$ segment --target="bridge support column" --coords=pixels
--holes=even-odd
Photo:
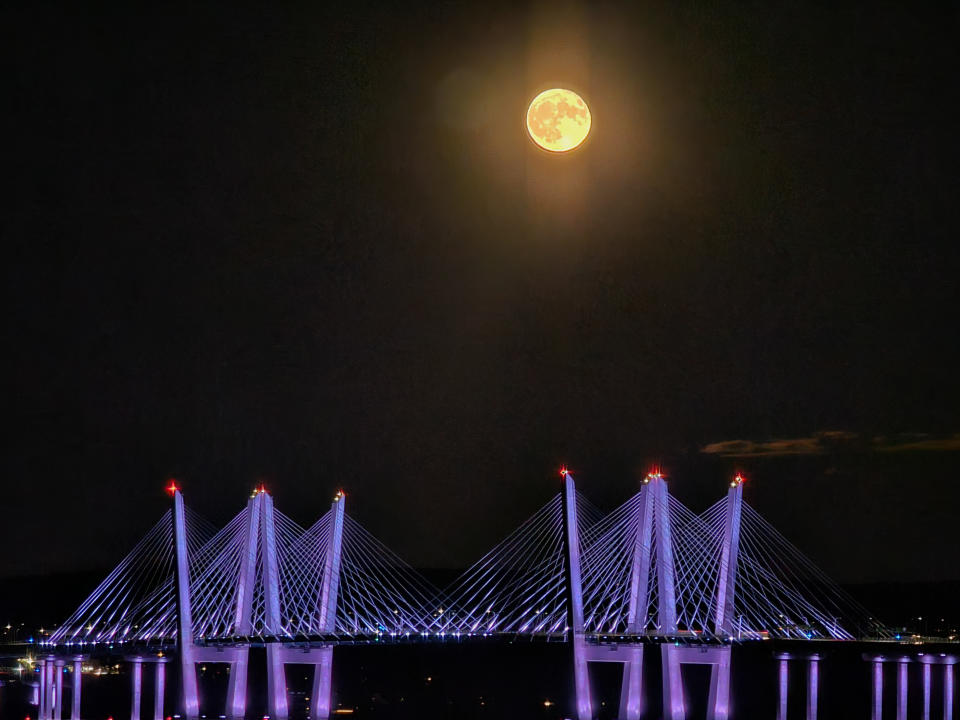
[[[883,720],[883,658],[873,658],[873,712],[871,715],[871,720]]]
[[[808,658],[808,682],[807,693],[806,720],[817,720],[818,712],[819,676],[819,656],[813,655]]]
[[[332,502],[331,511],[332,522],[329,543],[325,557],[319,602],[320,614],[318,626],[323,634],[336,634],[336,612],[338,600],[345,507],[345,494],[342,490],[337,492]],[[311,705],[311,720],[328,720],[332,703],[332,686],[333,646],[319,648],[319,662],[315,664]]]
[[[648,477],[648,491],[653,494],[653,510],[655,521],[657,558],[656,562],[658,590],[658,616],[660,623],[660,632],[668,638],[677,634],[675,574],[671,526],[669,514],[669,498],[666,482],[659,473]],[[666,643],[661,645],[664,715],[670,720],[685,720],[685,704],[680,666],[679,647]]]
[[[910,661],[908,657],[903,657],[898,660],[897,693],[897,707],[896,720],[907,720],[908,694],[908,664]]]
[[[54,656],[48,656],[45,667],[45,716],[46,720],[53,720],[53,710],[55,699],[54,682],[55,660]]]
[[[617,720],[639,720],[643,708],[642,685],[643,663],[643,645],[638,645],[629,648],[627,661],[624,663],[619,716]]]
[[[258,491],[248,502],[247,511],[248,515],[244,544],[245,550],[241,563],[237,589],[236,612],[234,620],[237,634],[241,636],[250,635],[252,627],[252,608],[254,588],[256,583],[256,566],[259,544],[261,507],[264,501],[264,492]],[[228,684],[226,708],[231,720],[242,720],[246,713],[248,677],[249,647],[237,647],[234,652]]]
[[[217,664],[227,664],[229,668],[229,675],[225,706],[225,717],[231,720],[244,720],[245,711],[248,648],[244,646],[232,647],[195,647],[194,661],[198,663]],[[157,673],[163,672],[158,668]]]
[[[789,656],[785,654],[781,654],[776,656],[779,665],[778,670],[778,695],[777,720],[787,720],[787,715],[789,700]]]
[[[38,660],[39,672],[38,712],[38,720],[46,720],[46,709],[45,705],[46,701],[46,689],[47,685],[46,676],[46,660]]]
[[[71,709],[71,720],[80,720],[81,716],[82,680],[82,658],[73,658],[72,688]]]
[[[130,720],[140,720],[140,714],[142,694],[142,658],[136,657],[131,659],[131,674],[132,692]]]
[[[181,678],[181,704],[186,720],[197,720],[199,715],[199,705],[192,621],[192,615],[189,576],[189,562],[186,535],[184,504],[182,494],[172,481],[171,488],[173,499],[173,537],[175,564],[175,579],[177,622],[177,637],[180,660]]]
[[[716,720],[729,717],[729,677],[731,650],[730,646],[680,646],[676,644],[662,644],[663,662],[672,664],[672,677],[675,682],[671,689],[673,694],[670,698],[664,697],[664,715],[668,718],[679,717],[684,718],[686,710],[682,682],[680,682],[682,666],[686,664],[707,665],[711,666],[711,681],[706,716],[708,720]],[[723,686],[723,682],[727,682],[726,691]]]
[[[884,659],[883,655],[864,655],[863,659],[873,664],[872,675],[873,680],[870,684],[870,720],[883,720],[883,665]]]
[[[931,686],[932,672],[931,663],[934,659],[927,656],[921,656],[919,659],[922,664],[922,720],[930,720],[931,698]]]
[[[276,637],[282,634],[282,627],[279,598],[279,575],[274,514],[272,497],[267,492],[260,492],[259,497],[263,503],[261,514],[263,547],[263,581],[265,593],[265,633]],[[268,643],[267,650],[268,705],[272,720],[288,720],[288,704],[286,680],[282,652],[283,648],[277,643]]]
[[[40,680],[38,716],[40,720],[50,720],[50,711],[49,707],[50,699],[50,676],[49,671],[52,664],[52,659],[48,660],[40,660]]]
[[[729,707],[731,659],[731,648],[726,647],[715,650],[720,662],[711,665],[710,687],[707,714],[708,720],[727,720],[729,713]]]
[[[953,720],[954,694],[954,666],[957,661],[957,658],[949,658],[944,666],[943,689],[943,704],[944,708],[943,713],[944,720]]]
[[[319,648],[320,662],[315,664],[311,702],[311,709],[310,716],[311,720],[328,720],[331,710],[332,686],[333,646]]]
[[[661,647],[661,658],[662,664],[664,717],[670,720],[685,720],[685,706],[679,656],[676,651],[680,649],[671,643],[663,643]]]
[[[573,638],[573,647],[574,673],[577,710],[578,720],[592,720],[592,694],[589,681],[588,664],[586,657],[586,641],[582,634]]]
[[[54,665],[55,679],[54,690],[55,694],[54,699],[54,712],[53,717],[57,720],[61,720],[62,716],[63,704],[62,700],[63,694],[63,675],[65,664],[64,659],[57,659]]]
[[[40,700],[39,683],[30,680],[26,685],[29,689],[29,698],[27,702],[30,705],[36,705],[38,708],[38,718],[39,716],[39,706]]]
[[[578,720],[592,720],[592,702],[588,671],[587,647],[583,632],[583,606],[579,541],[575,484],[573,478],[567,471],[563,470],[562,508],[567,561],[568,621],[569,631],[572,642],[575,689]]]
[[[155,669],[155,688],[154,703],[153,720],[163,720],[164,701],[165,693],[165,667],[167,662],[165,658],[161,658],[156,662]]]
[[[228,716],[231,720],[243,720],[246,712],[249,650],[247,647],[235,648],[235,659],[230,665],[230,677],[228,681],[227,698],[226,705]]]
[[[640,489],[640,504],[637,510],[637,535],[633,543],[633,559],[630,566],[630,603],[627,607],[627,632],[633,635],[642,635],[647,624],[650,601],[650,551],[653,535],[653,493],[645,482]],[[623,668],[623,683],[620,690],[620,720],[639,720],[643,707],[643,645],[638,645],[627,650],[628,658]]]
[[[720,636],[732,639],[739,551],[739,544],[742,510],[742,477],[738,475],[731,483],[728,492],[725,516],[723,544],[721,548],[720,568],[718,578],[716,606],[714,610],[714,625],[716,633]],[[726,720],[729,714],[730,694],[730,671],[731,651],[727,647],[720,664],[712,666],[708,712],[713,720]]]
[[[647,625],[649,606],[649,582],[652,540],[653,516],[653,494],[646,482],[641,488],[639,495],[640,500],[637,512],[637,533],[634,543],[630,579],[630,590],[627,620],[627,632],[632,635],[642,635]],[[623,720],[639,720],[643,707],[643,645],[629,648],[626,654],[628,658],[624,666],[619,717]]]
[[[267,646],[267,671],[268,693],[268,704],[271,720],[287,720],[288,716],[287,690],[282,648],[276,643],[272,643]]]

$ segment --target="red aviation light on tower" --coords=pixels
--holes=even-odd
[[[730,483],[730,487],[734,488],[744,484],[746,480],[742,473],[738,472]]]
[[[338,489],[334,497],[334,502],[338,502],[345,497],[346,493],[343,489]]]
[[[562,478],[565,478],[571,473],[566,465],[562,465],[560,469],[559,468],[559,473]]]
[[[169,483],[165,489],[165,490],[171,497],[175,495],[176,492],[180,490],[180,489],[176,482],[174,478],[170,478]]]
[[[646,476],[643,481],[644,484],[649,484],[652,480],[659,479],[664,479],[664,476],[661,470],[660,466],[654,466]]]

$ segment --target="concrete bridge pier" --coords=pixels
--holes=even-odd
[[[62,699],[63,695],[63,678],[65,663],[63,659],[57,658],[54,664],[55,680],[54,693],[55,691],[54,708],[54,719],[61,720],[63,705]]]
[[[931,685],[932,673],[931,664],[936,662],[932,656],[922,655],[918,659],[921,664],[922,684],[922,709],[921,713],[922,720],[930,720],[931,702]]]
[[[279,644],[274,643],[267,646],[267,683],[268,707],[271,720],[288,720],[288,703],[285,670],[285,664],[282,657],[283,648]]]
[[[333,657],[333,646],[318,648],[319,663],[315,664],[311,698],[311,710],[310,714],[311,720],[325,720],[329,717],[331,710]]]
[[[818,710],[819,684],[819,663],[820,657],[814,654],[808,657],[808,674],[806,716],[806,720],[817,720]]]
[[[907,720],[908,696],[908,666],[910,659],[904,656],[896,660],[898,666],[897,681],[897,703],[896,720]]]
[[[624,663],[619,715],[618,717],[623,720],[639,720],[643,707],[642,684],[643,662],[643,645],[638,645],[629,648],[626,652],[626,658]]]
[[[311,720],[328,720],[331,714],[333,651],[333,646],[325,646],[309,648],[293,647],[285,647],[278,643],[268,646],[268,651],[273,653],[273,673],[270,677],[270,665],[268,665],[268,709],[278,708],[286,712],[288,705],[285,670],[286,665],[312,665],[314,670],[310,700],[310,711],[309,716]],[[271,713],[271,718],[280,717]]]
[[[623,678],[618,716],[618,720],[639,720],[643,709],[642,682],[643,656],[644,648],[642,644],[624,645],[589,645],[585,643],[582,651],[585,663],[594,662],[614,662],[623,664]]]
[[[26,684],[29,689],[29,694],[28,705],[35,705],[39,707],[39,684],[35,681],[31,681]]]
[[[943,688],[944,696],[943,700],[944,710],[944,720],[953,720],[954,715],[953,711],[954,705],[954,668],[959,659],[955,657],[947,657],[944,664]]]
[[[81,720],[82,683],[82,668],[83,656],[75,656],[72,660],[72,686],[71,709],[71,720]]]
[[[228,683],[226,707],[228,717],[232,720],[236,720],[244,718],[246,712],[249,650],[245,648],[236,648],[232,654],[234,658],[230,664],[230,675]]]
[[[126,657],[126,661],[130,664],[131,682],[131,709],[130,716],[131,720],[140,720],[143,716],[143,664],[154,664],[154,693],[152,713],[152,720],[163,720],[164,714],[164,704],[166,685],[166,665],[170,660],[162,655],[154,656],[145,656],[138,655]],[[79,720],[79,691],[77,690],[74,699],[76,706],[76,716],[70,720]],[[79,673],[80,660],[75,660],[75,676]]]
[[[819,663],[822,658],[819,654],[796,656],[789,653],[779,653],[774,656],[778,661],[778,691],[777,720],[786,720],[789,706],[789,662],[795,660],[807,660],[806,705],[805,720],[817,720],[819,705]]]
[[[789,689],[789,655],[782,654],[775,657],[778,659],[778,693],[777,720],[787,720]]]
[[[708,720],[726,720],[730,715],[730,699],[729,695],[731,660],[731,648],[727,646],[680,646],[672,643],[660,645],[664,676],[664,717],[673,720],[686,720],[686,706],[681,673],[682,664],[710,665],[711,669],[707,713]]]
[[[163,720],[164,703],[165,693],[165,671],[166,663],[168,662],[166,658],[158,658],[155,662],[155,686],[154,705],[153,720]]]
[[[131,707],[130,720],[140,720],[140,712],[142,696],[142,665],[143,661],[142,657],[137,656],[129,659],[131,666]]]
[[[873,663],[873,676],[871,702],[871,720],[882,720],[883,692],[883,656],[875,656],[867,658]]]
[[[241,647],[193,647],[193,663],[225,664],[229,665],[229,676],[225,706],[226,716],[231,720],[243,720],[246,714],[248,658],[249,652],[248,646]],[[166,658],[162,658],[156,670],[158,683],[162,682]],[[162,720],[162,714],[156,714],[154,720]],[[194,666],[193,671],[195,677],[196,670]],[[155,713],[157,707],[155,703]]]
[[[39,686],[37,695],[38,715],[38,720],[46,720],[45,707],[46,679],[46,661],[42,659],[38,661],[39,671]]]
[[[917,659],[922,665],[922,720],[930,720],[933,705],[932,696],[932,678],[934,665],[943,665],[943,688],[942,713],[944,720],[952,720],[954,715],[953,711],[954,701],[954,667],[958,661],[957,657],[942,654],[930,654],[926,653],[918,655]]]
[[[713,655],[716,661],[711,666],[710,686],[708,704],[708,720],[727,720],[730,713],[730,684],[731,658],[732,652],[730,647],[714,648]]]
[[[45,720],[53,720],[54,705],[56,701],[56,696],[54,684],[55,672],[55,657],[51,655],[46,660],[44,668],[44,702]]]
[[[920,653],[915,658],[921,665],[922,698],[921,709],[921,719],[928,720],[934,716],[934,703],[932,695],[933,665],[943,665],[943,686],[942,717],[946,720],[954,720],[954,667],[960,658],[942,653],[938,654]],[[863,655],[863,659],[873,664],[873,679],[871,699],[871,720],[883,720],[883,665],[888,662],[896,664],[897,669],[896,720],[907,720],[909,679],[908,666],[914,659],[906,656]]]

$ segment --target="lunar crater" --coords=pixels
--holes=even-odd
[[[532,100],[527,112],[527,128],[532,140],[543,149],[553,152],[566,152],[579,146],[586,138],[591,126],[591,117],[589,109],[583,99],[573,91],[557,88],[543,91]]]

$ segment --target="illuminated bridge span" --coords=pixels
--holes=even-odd
[[[230,663],[227,716],[242,719],[246,713],[248,656],[251,645],[266,646],[268,708],[272,719],[288,717],[285,663],[314,664],[311,718],[329,717],[334,646],[341,643],[440,640],[528,636],[571,642],[579,720],[593,718],[587,663],[619,661],[625,667],[619,718],[636,720],[642,708],[642,664],[645,648],[659,645],[663,672],[664,714],[673,720],[685,718],[681,663],[710,664],[710,718],[728,717],[731,643],[768,639],[827,640],[885,639],[893,635],[742,500],[742,478],[734,478],[725,497],[698,516],[672,497],[661,474],[649,474],[636,494],[606,517],[576,491],[573,477],[564,470],[562,490],[447,588],[436,588],[345,513],[346,495],[338,492],[328,513],[305,529],[275,508],[272,496],[260,487],[243,510],[219,531],[185,506],[180,490],[171,482],[172,507],[47,642],[39,700],[40,720],[61,720],[63,665],[97,653],[123,653],[132,661],[133,720],[140,720],[142,663],[156,663],[155,719],[163,717],[164,650],[176,650],[181,688],[178,711],[190,719],[198,717],[197,662]],[[80,719],[80,672],[74,672],[71,718]],[[811,655],[808,694],[816,716],[816,655]],[[786,683],[781,683],[781,707],[786,712]]]

